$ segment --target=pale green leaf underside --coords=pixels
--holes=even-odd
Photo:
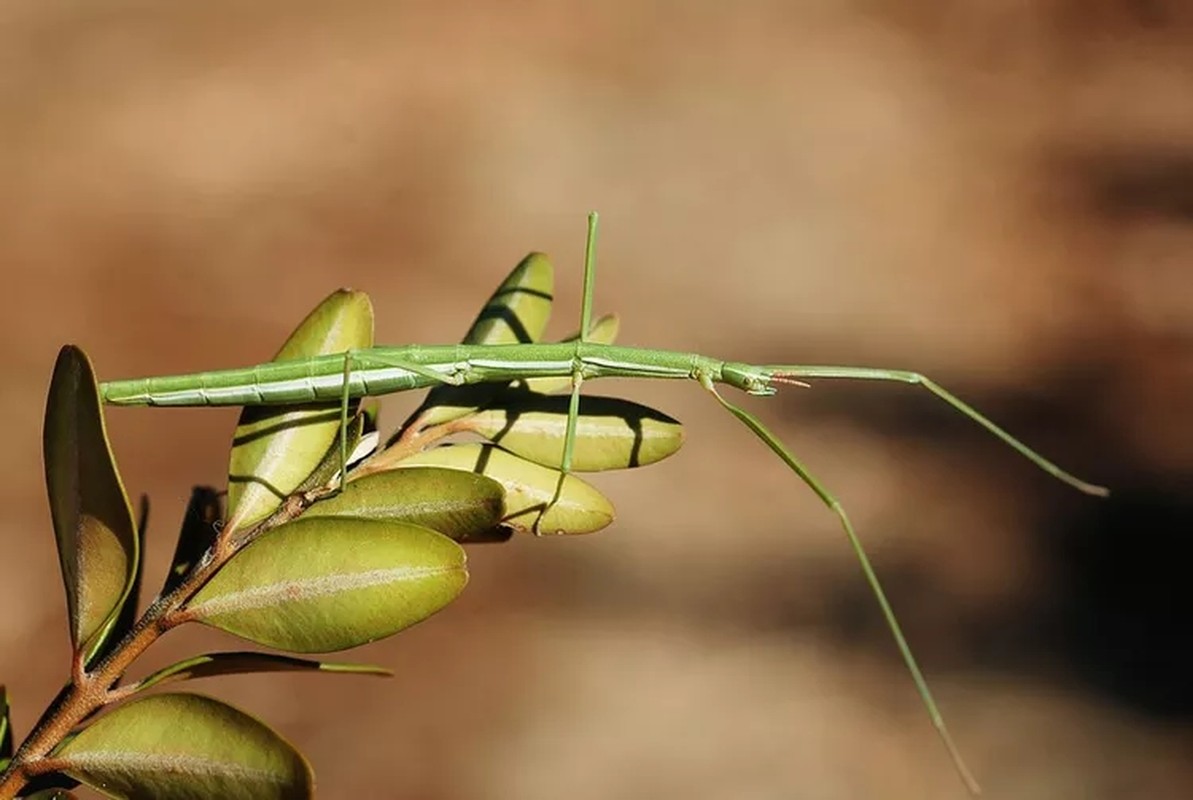
[[[455,542],[429,529],[408,523],[344,518],[314,518],[290,522],[262,536],[232,558],[187,605],[187,616],[265,646],[294,652],[315,653],[343,650],[388,636],[430,616],[459,595],[467,581],[464,551]]]
[[[418,454],[399,463],[397,467],[438,466],[482,474],[500,483],[506,490],[506,516],[501,522],[522,531],[531,530],[540,513],[548,504],[554,495],[560,472],[528,461],[489,444],[470,443],[438,447]],[[539,531],[548,534],[577,534],[594,532],[610,525],[614,515],[612,504],[594,487],[574,475],[565,477],[559,500],[544,514]]]
[[[575,471],[596,471],[637,467],[657,462],[678,451],[683,442],[683,426],[671,417],[640,404],[615,398],[587,395],[581,397],[575,431],[575,441],[571,469]],[[570,398],[566,396],[526,395],[511,394],[461,422],[462,427],[490,440],[516,455],[555,470],[561,467],[566,434]]]
[[[258,720],[220,701],[194,694],[160,694],[132,700],[95,721],[51,755],[56,768],[111,797],[132,800],[296,800],[313,796],[313,777],[309,765],[291,744]]]

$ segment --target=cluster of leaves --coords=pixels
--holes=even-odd
[[[271,652],[216,652],[189,658],[132,683],[120,683],[133,660],[163,632],[190,620],[213,626],[265,647],[291,653],[325,653],[345,650],[395,633],[430,616],[459,595],[468,580],[462,543],[504,541],[519,531],[574,533],[597,531],[613,519],[610,501],[584,480],[560,472],[567,418],[567,378],[437,388],[381,448],[373,410],[353,404],[343,427],[344,407],[334,404],[244,409],[233,441],[226,497],[205,486],[194,491],[162,590],[137,619],[146,513],[135,515],[112,457],[94,373],[83,351],[68,345],[59,354],[49,393],[44,437],[47,486],[66,593],[72,650],[71,679],[15,754],[5,694],[0,686],[0,797],[69,798],[79,782],[117,798],[306,798],[314,793],[311,767],[293,746],[263,723],[220,701],[193,693],[144,693],[164,683],[224,674],[286,670],[389,674],[376,666],[319,662]],[[573,470],[630,468],[662,459],[679,449],[683,433],[675,419],[618,398],[585,397],[577,420]],[[523,260],[494,294],[467,334],[466,343],[493,344],[536,341],[543,333],[551,306],[553,274],[546,257],[535,253]],[[301,323],[277,355],[279,361],[373,346],[373,311],[364,293],[338,290]],[[618,320],[606,316],[594,324],[589,337],[610,343]],[[352,446],[348,472],[341,477],[346,442]],[[467,433],[485,442],[447,441]]]

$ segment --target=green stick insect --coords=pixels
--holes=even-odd
[[[351,400],[426,387],[442,392],[485,391],[486,386],[540,385],[548,379],[571,382],[558,480],[550,501],[540,507],[532,531],[541,535],[547,514],[559,501],[576,456],[577,423],[581,416],[580,389],[585,381],[602,377],[687,379],[695,381],[774,452],[835,514],[853,550],[933,724],[966,787],[975,795],[981,790],[960,755],[868,557],[841,503],[755,415],[721,396],[718,383],[758,396],[771,396],[783,385],[803,385],[811,379],[850,379],[918,384],[1015,450],[1045,472],[1086,494],[1106,497],[1108,489],[1085,482],[1046,459],[938,384],[916,372],[861,367],[814,365],[757,365],[719,360],[698,354],[622,346],[594,340],[592,314],[597,214],[589,216],[579,334],[572,340],[556,343],[417,345],[367,348],[308,358],[289,358],[246,368],[108,382],[101,387],[103,401],[113,405],[193,406],[260,406],[339,402],[340,484],[347,475]],[[407,424],[404,437],[427,426]]]

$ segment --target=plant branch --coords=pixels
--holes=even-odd
[[[17,750],[7,768],[0,776],[0,800],[13,800],[31,778],[56,769],[48,755],[78,725],[104,706],[126,697],[128,692],[112,688],[137,658],[164,633],[185,619],[179,612],[188,600],[206,584],[224,564],[245,546],[259,536],[298,517],[317,497],[314,492],[289,496],[276,511],[264,520],[236,536],[219,536],[211,549],[209,558],[202,559],[180,584],[169,593],[151,603],[139,620],[105,659],[88,671],[81,667],[81,655],[74,656],[72,662],[72,682],[58,696]]]

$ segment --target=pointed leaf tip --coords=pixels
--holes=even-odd
[[[98,388],[90,362],[81,349],[68,345],[60,351],[50,384],[43,437],[46,482],[61,568],[65,584],[72,642],[77,653],[91,650],[102,642],[105,627],[111,624],[131,586],[140,556],[134,514],[118,472],[107,436]]]
[[[317,469],[337,438],[340,420],[340,403],[333,402],[283,407],[249,407],[243,411],[236,431],[230,460],[227,504],[229,517],[228,528],[244,528],[268,516]],[[374,318],[371,300],[362,292],[339,290],[327,297],[300,323],[276,355],[274,361],[292,360],[368,348],[373,345]]]
[[[480,313],[462,341],[466,344],[505,344],[528,343],[539,341],[547,325],[553,300],[554,282],[553,268],[547,256],[533,251],[519,263],[499,286]]]
[[[553,266],[543,253],[531,252],[515,267],[493,293],[463,338],[463,344],[511,344],[536,342],[540,340],[550,317],[554,288]],[[443,423],[460,417],[484,405],[503,388],[497,384],[475,384],[467,386],[437,386],[428,393],[423,403],[410,419],[418,418],[423,427]]]

